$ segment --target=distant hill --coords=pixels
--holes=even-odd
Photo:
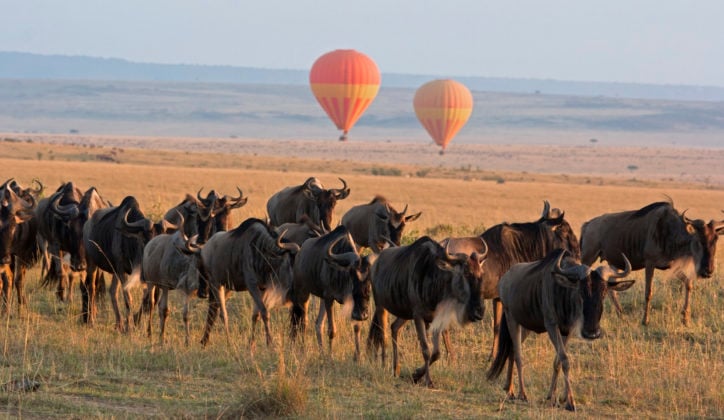
[[[245,67],[200,65],[139,63],[121,59],[80,56],[45,55],[17,52],[0,52],[0,79],[102,80],[108,81],[231,83],[277,85],[308,85],[308,70],[266,69]],[[455,78],[476,92],[495,92],[562,95],[690,101],[724,101],[724,88],[711,86],[666,85],[598,82],[582,82],[535,79],[473,77],[455,76]],[[384,88],[416,88],[425,82],[441,76],[383,73],[382,84]]]

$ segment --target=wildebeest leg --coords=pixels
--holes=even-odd
[[[455,355],[454,350],[451,345],[450,336],[450,330],[446,329],[441,333],[448,357],[451,362],[455,362],[456,358],[456,353]]]
[[[354,361],[357,362],[360,360],[361,353],[360,348],[361,328],[359,322],[355,322],[353,326],[354,333],[355,337],[355,348]]]
[[[115,317],[115,323],[116,329],[122,332],[124,331],[121,319],[120,309],[118,301],[118,293],[120,286],[120,280],[116,274],[113,274],[111,282],[111,285],[109,289],[109,293]]]
[[[391,325],[391,333],[393,349],[393,375],[397,377],[400,375],[399,355],[398,344],[398,338],[399,330],[403,327],[407,320],[398,317]],[[384,348],[383,353],[384,355]]]
[[[384,368],[386,356],[386,330],[388,322],[388,313],[382,306],[376,306],[375,311],[370,324],[369,333],[367,343],[368,352],[372,352],[375,359],[377,356],[377,350],[380,349],[382,363],[382,367]]]
[[[434,387],[429,374],[430,365],[431,365],[433,356],[431,355],[426,333],[425,322],[420,318],[416,318],[414,321],[424,360],[424,365],[415,371],[412,376],[415,383],[417,383],[424,375],[426,384],[429,387]],[[438,344],[438,348],[436,350],[436,358],[439,357],[439,331],[434,331],[434,338]]]
[[[257,276],[253,274],[245,274],[247,288],[253,299],[255,307],[262,319],[265,329],[267,346],[272,345],[272,337],[270,329],[270,325],[268,309],[264,303],[259,287],[260,281],[249,280],[253,277]]]
[[[642,321],[642,325],[648,325],[649,321],[650,302],[652,297],[652,286],[654,269],[653,265],[647,263],[645,270],[645,302],[644,313]]]
[[[323,351],[322,335],[324,327],[324,322],[327,316],[327,308],[326,310],[327,302],[324,300],[320,299],[318,315],[315,324],[315,331],[320,351]]]
[[[332,346],[333,340],[336,335],[336,326],[335,326],[333,309],[334,301],[329,299],[328,303],[326,300],[324,305],[327,314],[328,330],[329,356],[332,357]]]
[[[426,385],[429,387],[434,387],[430,377],[430,367],[433,363],[439,359],[440,355],[440,336],[444,331],[442,332],[438,330],[433,330],[432,335],[432,342],[433,346],[432,353],[428,361],[421,367],[417,369],[413,375],[414,382],[418,382],[424,375],[426,379]]]
[[[566,348],[567,339],[563,339],[557,326],[555,325],[546,325],[546,329],[556,351],[556,357],[554,361],[554,368],[553,381],[557,380],[558,373],[557,364],[562,365],[564,375],[566,402],[566,410],[572,411],[576,410],[572,392],[570,384],[569,375],[570,364],[567,356],[565,346]],[[551,391],[555,391],[555,382],[551,386]],[[550,391],[549,393],[549,399],[551,396]]]
[[[202,346],[206,346],[209,340],[210,332],[218,316],[220,304],[219,303],[220,297],[223,292],[223,287],[215,287],[213,288],[209,287],[208,300],[209,304],[207,314],[207,318],[201,342]]]
[[[616,291],[609,289],[608,292],[610,298],[615,308],[616,312],[619,317],[621,317],[623,313],[623,311],[618,298],[618,294]]]
[[[147,332],[148,337],[151,338],[152,336],[152,321],[154,306],[155,304],[154,299],[148,297],[154,292],[155,286],[149,284],[144,293],[142,300],[141,308],[139,310],[139,315],[136,322],[140,322],[140,315],[144,309],[144,304],[147,304],[149,306],[144,310],[148,310],[149,317],[148,321]]]
[[[226,290],[224,286],[221,286],[219,290],[219,304],[221,315],[222,320],[224,324],[225,331],[226,333],[227,343],[231,342],[228,318],[228,314],[226,306],[226,300],[228,296],[228,292]]]
[[[27,304],[27,299],[24,292],[24,281],[26,273],[26,266],[22,265],[18,257],[16,255],[15,260],[15,269],[14,271],[15,287],[17,295],[18,305],[18,314],[23,306]]]
[[[8,314],[9,312],[9,306],[11,301],[12,285],[12,280],[13,274],[11,270],[9,265],[3,265],[1,269],[2,270],[0,274],[2,278],[2,311],[3,315]]]
[[[683,307],[681,312],[682,316],[682,321],[683,325],[689,326],[690,316],[691,294],[693,286],[693,282],[691,277],[687,276],[685,273],[680,271],[676,276],[684,283],[685,289],[685,298]]]
[[[493,340],[493,344],[491,353],[490,358],[494,359],[498,349],[500,332],[500,326],[502,318],[503,312],[503,306],[500,298],[494,298],[493,301]]]
[[[522,353],[521,349],[522,343],[522,327],[510,316],[506,316],[509,331],[510,331],[513,344],[514,356],[515,363],[518,373],[519,390],[518,399],[524,401],[528,400],[525,390],[523,377],[524,373],[523,370]],[[513,398],[510,392],[507,397]],[[513,390],[510,388],[509,392]]]
[[[561,366],[561,361],[556,353],[553,364],[553,373],[550,387],[546,399],[552,406],[556,406],[556,401],[555,396],[557,385],[557,381]],[[562,342],[564,349],[567,344],[570,335],[568,336],[562,337]]]
[[[163,288],[161,291],[161,295],[158,307],[159,308],[160,328],[160,344],[164,344],[165,331],[165,327],[167,319],[169,314],[168,303],[168,294],[169,292],[167,288]]]
[[[185,344],[187,348],[190,344],[190,331],[189,316],[189,312],[190,302],[193,296],[193,292],[186,292],[185,300],[183,310],[183,319],[185,330]]]
[[[80,282],[80,286],[82,297],[82,316],[83,320],[88,326],[92,326],[95,321],[96,309],[95,305],[96,293],[96,283],[95,281],[97,268],[90,262],[87,264],[85,280]]]

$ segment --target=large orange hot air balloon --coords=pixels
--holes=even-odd
[[[435,80],[422,85],[416,92],[413,103],[416,115],[421,123],[436,143],[442,147],[440,154],[443,154],[446,147],[452,139],[465,124],[471,115],[473,106],[473,99],[469,90],[463,84],[446,78],[445,80]]]
[[[311,89],[317,100],[330,118],[343,133],[339,140],[346,140],[348,132],[375,98],[379,89],[381,79],[379,70],[374,61],[367,56],[354,50],[335,50],[319,57],[312,66],[310,73],[310,81]]]

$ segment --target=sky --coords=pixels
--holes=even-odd
[[[569,0],[369,0],[357,1],[335,0],[64,0],[0,0],[0,51],[104,57],[155,63],[223,65],[288,69],[308,69],[319,56],[331,50],[351,47],[375,59],[382,73],[410,73],[445,77],[472,76],[614,82],[724,86],[724,0],[619,0],[593,1]]]

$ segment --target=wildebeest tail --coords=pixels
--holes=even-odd
[[[385,331],[387,327],[387,321],[388,313],[384,310],[376,310],[372,319],[367,340],[367,345],[368,351],[376,355],[377,351],[385,346]]]
[[[513,346],[512,337],[507,324],[505,312],[503,313],[500,326],[499,337],[499,341],[497,351],[489,369],[486,374],[488,380],[493,380],[499,377],[503,370],[513,351]]]

